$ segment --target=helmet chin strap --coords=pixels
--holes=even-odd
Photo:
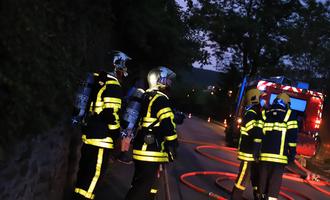
[[[115,78],[122,79],[123,79],[123,78],[128,76],[128,75],[127,71],[118,69],[115,68],[114,72],[112,73],[117,77]]]

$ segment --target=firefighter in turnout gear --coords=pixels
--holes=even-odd
[[[133,158],[135,165],[135,171],[130,190],[126,196],[125,200],[143,200],[154,199],[157,192],[157,185],[156,183],[158,171],[162,163],[172,162],[175,158],[176,154],[176,149],[178,145],[177,139],[176,126],[174,122],[174,115],[169,101],[169,97],[165,93],[171,85],[172,80],[175,76],[175,73],[166,67],[158,67],[150,71],[147,76],[149,87],[146,91],[141,110],[141,117],[137,133],[133,143]]]
[[[114,72],[108,72],[102,71],[98,73],[94,73],[94,83],[92,86],[88,107],[88,111],[86,119],[86,125],[82,127],[82,140],[83,144],[81,150],[81,156],[73,198],[74,200],[81,199],[94,199],[95,195],[94,193],[95,189],[98,185],[99,181],[105,173],[106,169],[106,165],[109,159],[110,150],[114,148],[114,142],[120,133],[120,123],[119,114],[121,109],[122,97],[122,89],[118,79],[122,78],[121,75],[127,76],[127,70],[125,62],[130,59],[128,56],[121,52],[118,51],[114,53],[113,62]]]
[[[258,200],[257,193],[258,169],[256,161],[258,160],[258,154],[260,149],[262,137],[262,131],[263,123],[261,119],[261,113],[260,98],[261,92],[257,89],[254,88],[247,91],[245,98],[247,103],[245,108],[244,115],[241,125],[240,132],[240,136],[238,150],[238,159],[241,161],[237,178],[235,182],[231,197],[231,199],[236,200],[243,199],[243,193],[251,180],[253,188],[254,198]]]
[[[262,112],[262,116],[264,123],[262,145],[260,153],[260,173],[259,186],[258,188],[263,199],[277,199],[280,189],[285,165],[294,161],[296,153],[296,143],[298,131],[298,127],[297,118],[295,112],[290,109],[290,97],[285,93],[280,93],[275,99],[273,103],[268,110]]]

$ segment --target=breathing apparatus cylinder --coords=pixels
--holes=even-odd
[[[143,98],[144,94],[144,90],[140,89],[141,88],[136,88],[135,90],[129,98],[128,102],[127,107],[123,114],[123,119],[126,123],[127,125],[125,129],[128,130],[133,130],[137,125],[140,113],[141,107],[141,102]],[[135,131],[126,131],[126,133],[133,132]],[[123,136],[125,137],[125,132]]]
[[[90,98],[92,89],[94,82],[94,77],[92,73],[88,73],[86,78],[85,80],[81,82],[75,97],[74,104],[74,113],[72,119],[72,125],[77,125],[83,123],[88,112],[88,105],[90,101]]]

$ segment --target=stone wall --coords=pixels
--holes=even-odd
[[[6,159],[0,162],[0,200],[55,200],[70,199],[69,194],[72,189],[77,169],[77,163],[80,156],[79,151],[81,143],[79,139],[79,132],[62,124],[53,130],[47,133],[39,135],[33,138],[22,141],[18,144],[10,152],[6,151]]]

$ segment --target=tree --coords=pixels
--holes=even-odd
[[[188,3],[190,7],[189,11],[191,14],[190,21],[195,27],[203,30],[208,33],[210,40],[216,41],[217,55],[219,59],[223,58],[225,53],[230,50],[234,58],[239,58],[238,63],[242,68],[244,74],[256,74],[257,72],[274,75],[277,72],[287,70],[283,67],[294,67],[299,64],[296,70],[301,70],[303,65],[303,70],[309,69],[315,76],[329,69],[329,24],[329,2],[323,4],[312,1],[274,1],[252,0],[245,1],[239,0],[228,1],[224,0],[211,1],[205,0],[199,0],[198,4]],[[291,62],[293,66],[287,65]]]

